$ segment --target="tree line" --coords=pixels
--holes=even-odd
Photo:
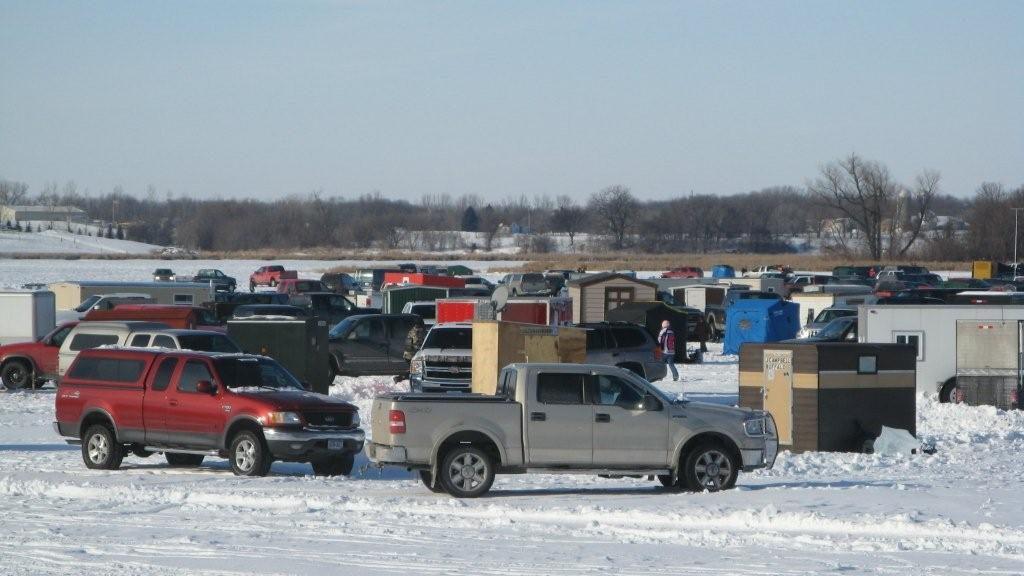
[[[1013,189],[994,183],[982,183],[971,197],[956,197],[943,192],[939,173],[924,169],[909,182],[899,182],[882,163],[852,155],[826,164],[803,186],[779,186],[734,195],[688,194],[665,200],[640,200],[628,186],[612,185],[580,199],[567,196],[522,196],[491,201],[475,195],[427,195],[416,201],[392,199],[376,192],[352,198],[328,195],[320,191],[268,201],[245,199],[199,199],[169,195],[159,196],[153,186],[139,196],[118,189],[102,194],[83,194],[72,181],[60,187],[52,183],[34,195],[24,183],[0,179],[0,204],[76,205],[91,216],[124,228],[126,237],[138,241],[208,251],[327,248],[420,251],[492,251],[501,237],[512,237],[521,249],[538,254],[556,249],[555,234],[566,249],[583,252],[632,250],[653,253],[733,251],[755,253],[786,253],[814,247],[852,257],[879,259],[917,258],[928,259],[1012,258],[1014,244],[1014,208],[1024,207],[1024,185]]]

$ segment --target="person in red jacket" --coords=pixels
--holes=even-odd
[[[662,324],[662,328],[658,336],[658,343],[661,348],[663,360],[668,365],[673,377],[673,381],[678,381],[679,377],[675,364],[675,335],[668,320],[663,320]]]

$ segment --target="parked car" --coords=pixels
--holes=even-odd
[[[61,383],[56,398],[56,431],[73,443],[80,443],[84,464],[91,469],[117,470],[128,451],[142,457],[161,451],[171,466],[198,467],[208,455],[228,458],[232,471],[239,476],[265,476],[274,460],[312,463],[315,475],[350,474],[355,456],[363,449],[364,437],[356,407],[337,398],[308,392],[286,369],[270,358],[246,355],[191,352],[171,352],[133,349],[97,349],[84,351],[76,360]]]
[[[50,332],[38,340],[31,342],[16,343],[0,346],[0,381],[8,390],[12,390],[41,385],[50,380],[55,380],[58,376],[58,361],[60,348],[67,336],[79,321],[70,321],[58,325]]]
[[[836,278],[847,279],[872,280],[874,279],[881,267],[877,265],[870,265],[868,266],[838,266],[833,268],[832,272],[832,276]]]
[[[176,276],[172,269],[166,268],[157,268],[153,273],[152,277],[154,282],[172,282],[176,280]]]
[[[363,290],[370,292],[375,292],[380,290],[383,284],[385,274],[392,272],[398,272],[405,271],[415,273],[416,271],[414,264],[411,270],[402,269],[401,266],[398,268],[382,268],[360,269],[355,272],[354,277],[361,286]]]
[[[336,375],[356,376],[369,375],[397,375],[407,373],[410,364],[403,356],[408,335],[413,326],[423,321],[417,316],[412,314],[366,314],[350,316],[333,327],[329,334],[329,346],[332,368]]]
[[[232,319],[250,318],[257,317],[281,317],[304,318],[308,316],[307,312],[304,308],[288,305],[271,305],[253,304],[239,306],[235,309],[232,315]]]
[[[814,319],[810,322],[804,325],[798,333],[797,338],[805,338],[814,336],[829,323],[838,318],[856,316],[858,312],[856,307],[840,306],[834,306],[822,309]]]
[[[512,364],[499,374],[498,392],[495,396],[394,394],[375,398],[372,409],[373,435],[366,452],[374,463],[418,470],[422,482],[434,492],[444,491],[455,497],[478,497],[489,491],[497,473],[548,472],[562,474],[572,471],[645,477],[654,474],[666,488],[713,492],[734,487],[739,472],[773,467],[778,449],[778,437],[772,416],[763,412],[671,398],[634,373],[609,366],[589,364]]]
[[[57,375],[58,383],[80,351],[105,346],[126,346],[135,332],[163,330],[169,328],[165,324],[153,322],[128,321],[88,322],[83,321],[74,326],[63,340],[58,352]]]
[[[587,363],[615,366],[629,370],[650,381],[662,380],[667,374],[667,365],[662,361],[656,338],[645,327],[625,322],[601,322],[597,323],[583,323],[576,325],[587,329],[586,339]],[[680,363],[685,359],[679,358]]]
[[[857,327],[858,321],[857,316],[845,316],[837,318],[828,323],[818,331],[815,335],[806,337],[786,340],[781,341],[785,343],[816,342],[856,342],[858,334]]]
[[[282,280],[289,279],[297,279],[297,271],[289,271],[280,265],[270,265],[261,267],[251,274],[249,280],[250,291],[254,291],[257,286],[265,286],[276,287]]]
[[[412,314],[420,317],[425,325],[430,326],[436,322],[437,308],[436,301],[413,301],[405,304],[402,310],[402,314]]]
[[[203,307],[179,305],[143,304],[120,304],[109,310],[90,310],[83,319],[89,321],[140,321],[159,322],[172,328],[193,329],[203,329],[223,331],[222,323],[216,316],[213,310]]]
[[[329,325],[334,325],[348,317],[361,314],[374,314],[382,312],[377,308],[364,308],[360,307],[342,295],[331,292],[311,292],[295,295],[290,298],[291,304],[305,309],[308,315],[322,318],[328,321]]]
[[[747,277],[760,277],[766,274],[779,274],[784,276],[792,273],[792,269],[789,267],[781,265],[763,265],[749,271],[744,275]]]
[[[679,267],[671,269],[661,274],[661,278],[701,278],[705,275],[703,269],[690,266],[692,267]]]
[[[215,269],[200,269],[195,276],[188,280],[193,282],[202,283],[208,283],[213,285],[215,290],[220,291],[234,292],[237,286],[237,282],[235,278],[224,274],[221,270]]]
[[[206,330],[176,329],[165,329],[149,331],[136,331],[126,345],[131,347],[146,348],[159,348],[228,353],[242,353],[243,351],[234,340],[222,332]]]
[[[462,278],[465,282],[466,287],[482,287],[486,289],[488,293],[492,292],[496,286],[494,283],[481,276],[458,276],[458,278]]]
[[[278,282],[276,289],[277,293],[284,293],[293,296],[313,292],[333,292],[325,288],[323,284],[319,280],[301,279],[284,279]]]
[[[512,274],[508,274],[503,278],[502,283],[507,286],[511,296],[544,295],[549,294],[549,289],[546,281],[543,275],[538,273],[516,273]]]
[[[832,277],[827,275],[801,274],[796,274],[789,277],[786,281],[784,288],[786,294],[803,291],[807,286],[828,284]]]
[[[348,293],[360,291],[360,285],[352,275],[345,273],[335,273],[329,272],[323,274],[320,279],[323,290],[344,294]]]

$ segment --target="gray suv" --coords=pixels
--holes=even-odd
[[[543,274],[535,273],[527,273],[523,274],[507,274],[501,282],[507,286],[511,296],[540,295],[546,295],[550,293],[550,289],[546,280]]]
[[[593,364],[614,365],[631,371],[652,382],[664,378],[667,372],[667,367],[661,359],[656,359],[657,340],[645,327],[625,322],[581,323],[577,326],[587,329],[587,362]]]

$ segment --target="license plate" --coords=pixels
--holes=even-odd
[[[344,449],[344,440],[338,439],[328,439],[327,446],[328,450],[340,450]]]

